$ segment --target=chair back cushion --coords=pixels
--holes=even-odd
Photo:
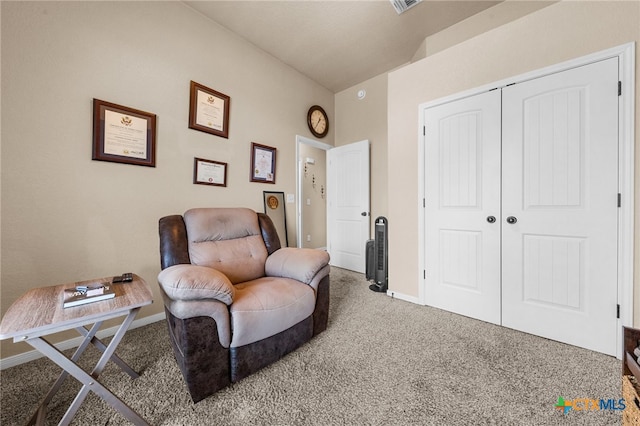
[[[189,210],[183,215],[187,232],[189,254],[192,264],[202,266],[211,267],[225,274],[233,284],[248,281],[265,276],[265,263],[267,256],[267,251],[259,226],[257,214],[252,210],[244,208],[199,208]]]

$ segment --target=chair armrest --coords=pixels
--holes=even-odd
[[[235,288],[228,278],[221,272],[213,268],[188,264],[181,264],[171,266],[161,271],[158,277],[159,284],[170,299],[177,300],[187,300],[216,299],[228,305],[232,304],[235,294]]]
[[[265,272],[267,276],[289,278],[295,279],[307,284],[311,283],[315,275],[329,263],[329,255],[326,251],[314,249],[302,248],[281,248],[268,257],[265,264]]]

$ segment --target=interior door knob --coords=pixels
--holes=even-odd
[[[368,214],[368,212],[361,212],[361,216],[367,216]]]
[[[487,220],[488,223],[495,223],[496,221],[496,220],[495,216],[488,216],[486,220]]]
[[[506,221],[510,224],[515,224],[517,222],[517,218],[513,216],[508,216],[510,217],[507,217]]]

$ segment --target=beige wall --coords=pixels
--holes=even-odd
[[[633,41],[640,43],[640,2],[613,2],[572,1],[554,4],[515,21],[462,42],[390,74],[388,111],[389,137],[388,162],[389,172],[389,222],[394,225],[390,234],[390,289],[414,297],[419,296],[418,236],[415,231],[418,225],[418,108],[419,104],[540,68]],[[636,207],[635,282],[635,326],[640,325],[640,251],[638,244],[640,233],[638,209]],[[640,90],[636,90],[636,152],[640,151],[638,146],[640,115]],[[636,153],[636,188],[640,188],[640,164]],[[447,31],[465,31],[464,25],[473,25],[473,19]],[[636,65],[636,88],[640,66]]]
[[[180,2],[1,2],[2,70],[2,140],[1,283],[1,315],[25,289],[133,271],[147,280],[155,293],[155,303],[141,312],[142,317],[163,311],[156,281],[159,268],[157,221],[163,215],[182,213],[190,207],[221,206],[243,206],[263,211],[262,190],[295,194],[295,134],[311,137],[306,124],[306,112],[311,105],[320,104],[334,120],[334,94],[203,17]],[[92,161],[92,98],[96,98],[157,114],[157,164],[156,168]],[[220,138],[188,128],[189,83],[190,79],[231,96],[230,139]],[[249,182],[250,142],[277,147],[276,185]],[[192,184],[194,156],[228,163],[228,186],[224,188]],[[1,353],[3,358],[29,348],[4,340]],[[287,208],[288,234],[295,241],[295,209]],[[333,145],[332,133],[324,141]],[[59,337],[76,337],[76,333]]]
[[[387,74],[383,74],[338,93],[335,96],[335,112],[336,118],[335,135],[336,147],[368,139],[370,143],[370,176],[371,232],[373,236],[374,219],[379,216],[387,216],[388,211],[387,204],[388,185],[387,156]],[[358,90],[366,90],[366,96],[360,100],[357,96]],[[389,233],[394,225],[389,223]]]
[[[302,143],[299,145],[299,158],[303,162],[302,179],[302,247],[309,248],[326,248],[327,211],[326,196],[327,187],[326,158],[326,150]],[[310,158],[314,160],[314,164],[305,164],[306,158]]]
[[[514,0],[506,0],[490,8],[486,9],[459,23],[451,26],[427,38],[413,56],[412,62],[425,58],[459,43],[470,39],[500,26],[548,6],[559,0],[553,0],[549,1],[543,0],[528,1]]]

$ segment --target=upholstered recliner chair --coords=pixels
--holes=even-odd
[[[200,208],[186,211],[183,216],[175,215],[161,218],[159,222],[161,270],[158,280],[163,296],[171,344],[193,401],[197,402],[231,383],[236,382],[284,356],[324,330],[327,326],[329,302],[329,255],[323,250],[282,248],[274,226],[269,217],[246,208]]]

